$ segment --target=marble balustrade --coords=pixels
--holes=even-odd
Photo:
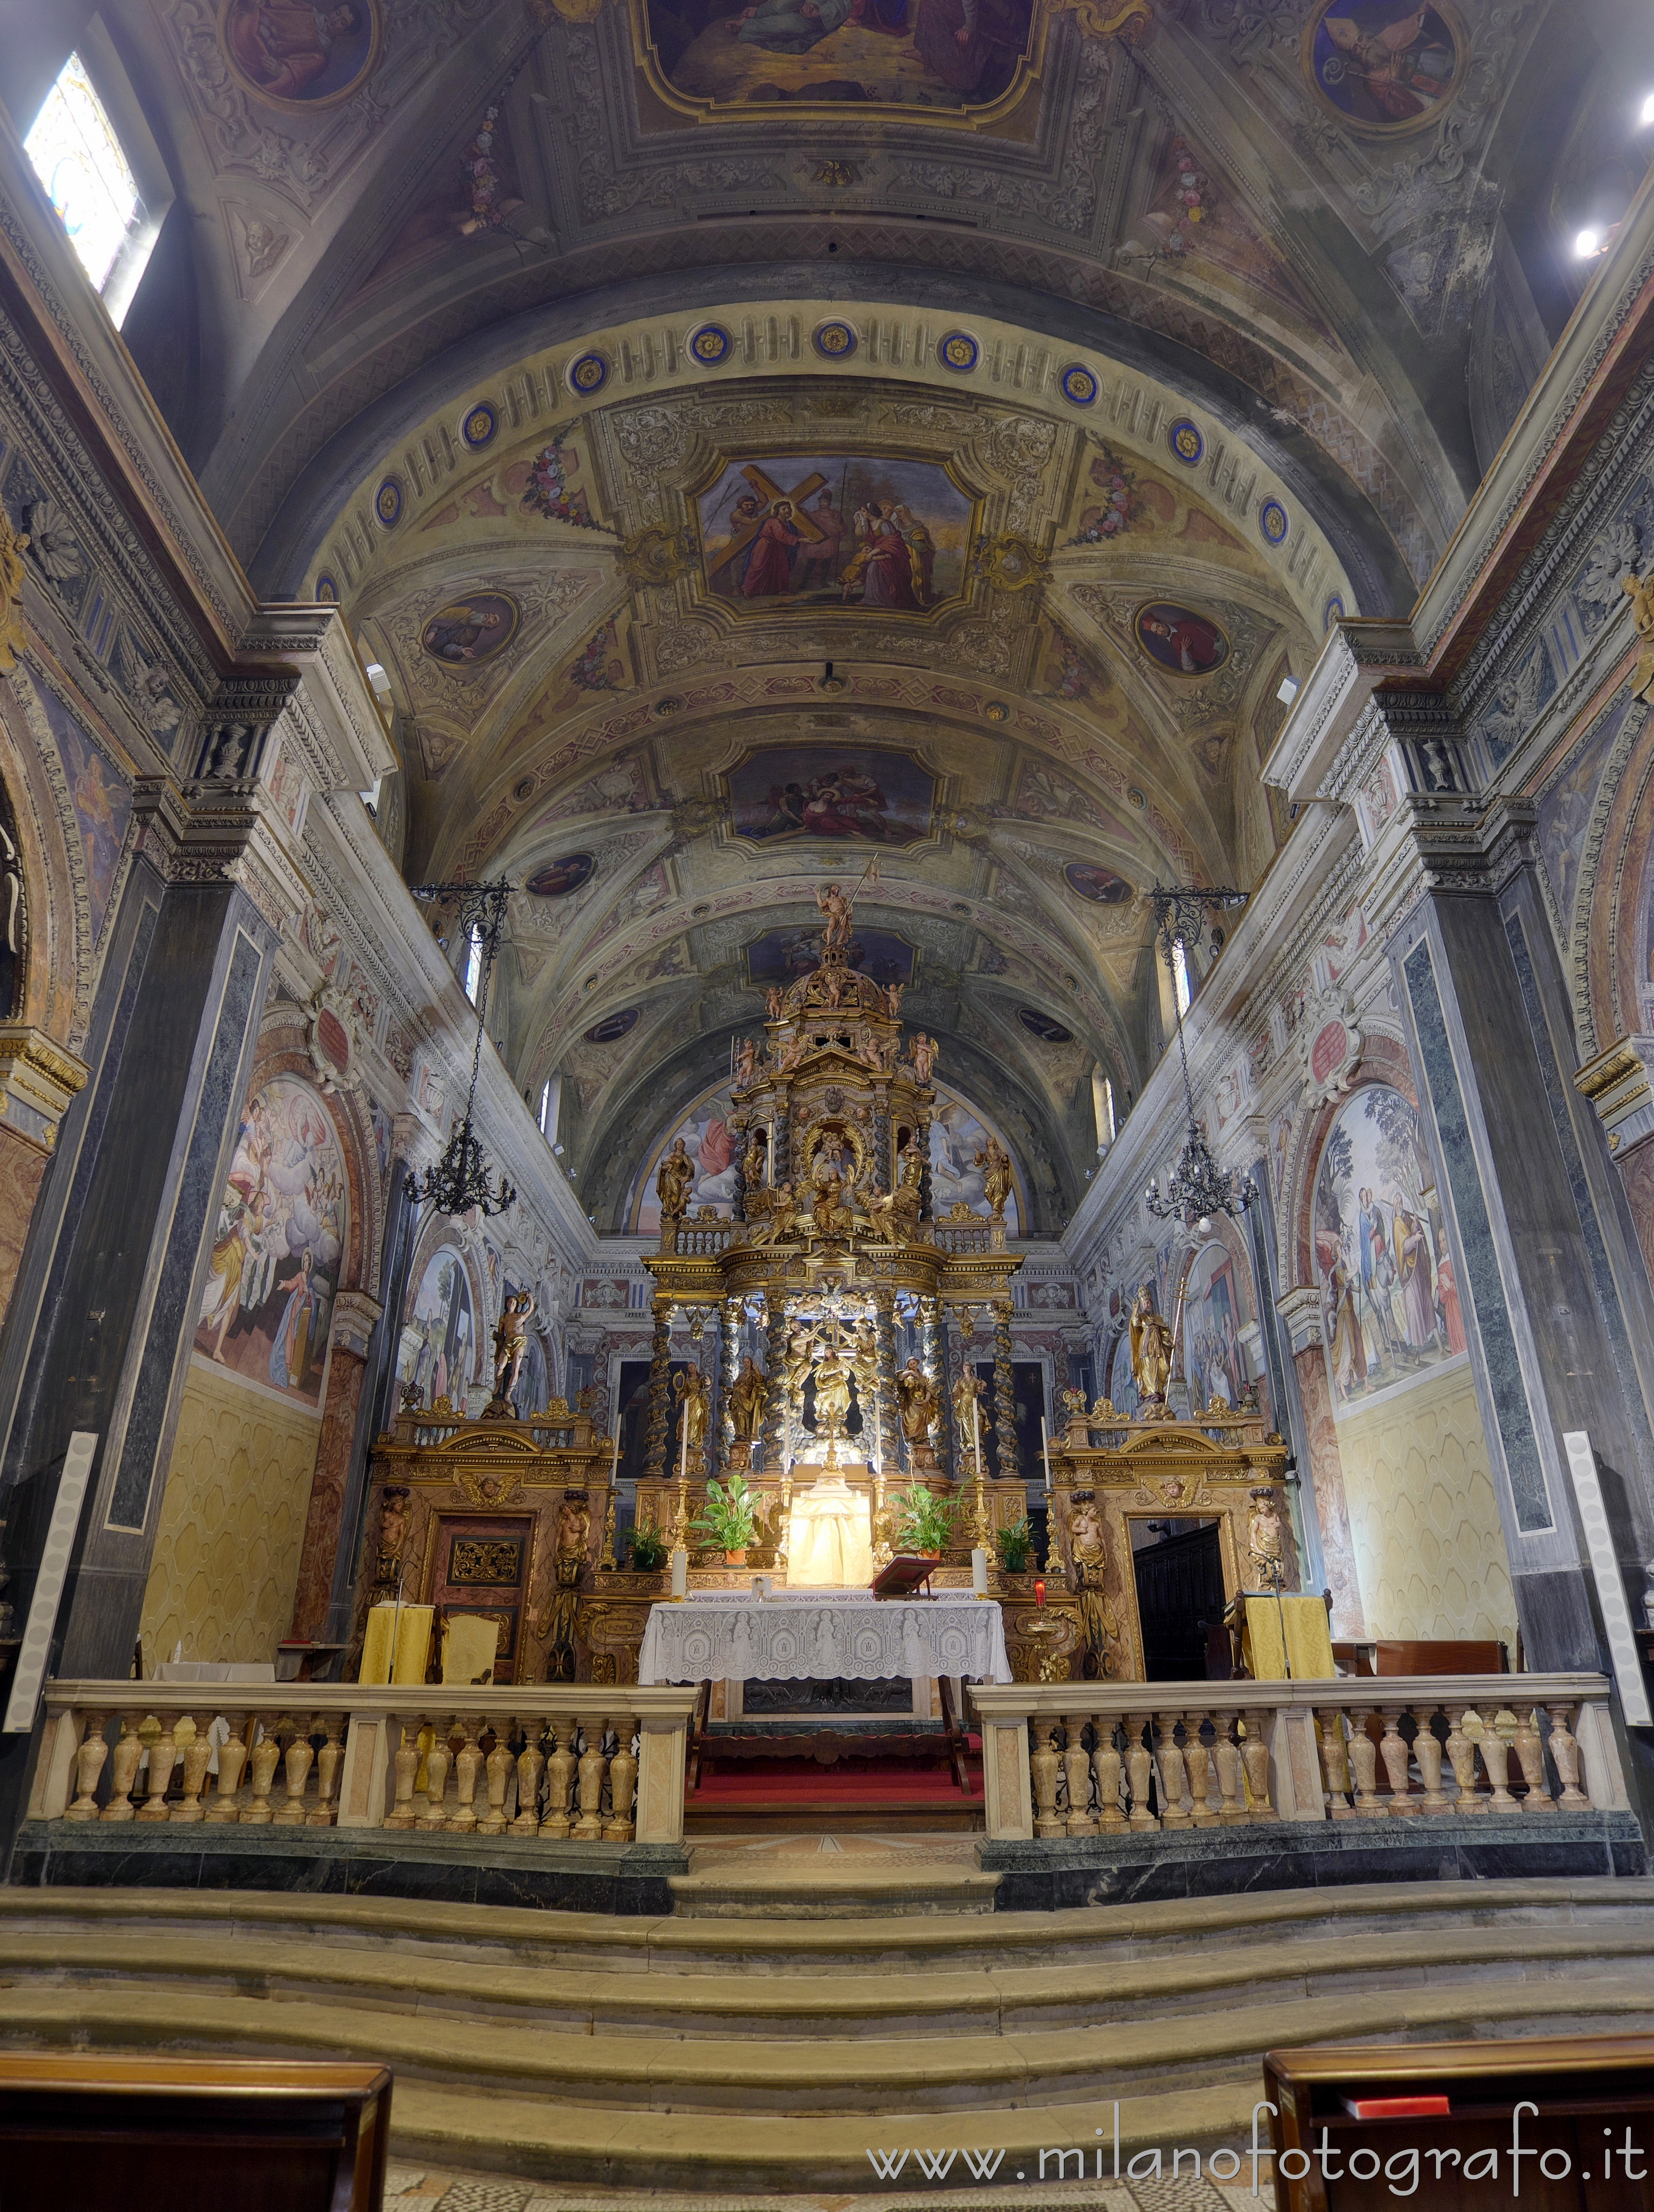
[[[988,1835],[992,1838],[1041,1840],[1256,1823],[1619,1811],[1629,1804],[1609,1710],[1610,1683],[1601,1675],[1566,1674],[1288,1682],[1092,1683],[972,1687],[969,1693],[982,1723]]]
[[[565,1843],[673,1843],[682,1838],[687,1734],[696,1690],[543,1685],[466,1689],[461,1686],[145,1683],[127,1680],[53,1682],[46,1692],[46,1721],[29,1815],[45,1820],[409,1829],[435,1835],[508,1835]]]

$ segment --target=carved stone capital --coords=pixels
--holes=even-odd
[[[88,1078],[88,1066],[44,1032],[25,1023],[0,1023],[0,1094],[5,1102],[1,1119],[47,1150],[53,1148],[62,1117]]]
[[[1577,1087],[1590,1100],[1608,1134],[1610,1151],[1620,1156],[1654,1135],[1654,1036],[1638,1034],[1621,1038],[1578,1071],[1573,1079]]]
[[[333,1304],[330,1338],[334,1347],[365,1360],[372,1330],[383,1314],[383,1305],[361,1289],[338,1291]]]
[[[1293,1355],[1310,1346],[1321,1345],[1324,1341],[1321,1300],[1318,1290],[1311,1284],[1289,1289],[1276,1301],[1276,1310],[1286,1327]]]

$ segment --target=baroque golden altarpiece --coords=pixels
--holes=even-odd
[[[1285,1449],[1256,1413],[1217,1407],[1174,1420],[1162,1401],[1134,1421],[1067,1391],[1067,1424],[1051,1440],[1048,1565],[1011,1573],[997,1564],[996,1535],[1026,1518],[1025,1482],[985,1477],[990,1421],[1003,1466],[1016,1467],[1010,1390],[1012,1281],[1022,1263],[1006,1240],[1011,1162],[991,1137],[980,1160],[990,1212],[931,1216],[928,1162],[936,1045],[921,1032],[904,1036],[898,986],[885,987],[849,965],[851,901],[832,884],[818,894],[826,923],[821,963],[766,1000],[765,1037],[739,1045],[731,1124],[740,1164],[732,1218],[685,1209],[690,1164],[670,1151],[660,1165],[660,1249],[644,1261],[655,1282],[646,1470],[636,1486],[635,1525],[688,1553],[690,1588],[744,1587],[756,1571],[786,1587],[860,1579],[891,1558],[904,1496],[924,1488],[953,1501],[952,1534],[933,1577],[939,1586],[969,1586],[972,1548],[986,1549],[1018,1680],[1143,1679],[1145,1657],[1132,1560],[1132,1522],[1153,1517],[1218,1521],[1225,1590],[1299,1584],[1284,1495]],[[648,1608],[666,1593],[667,1573],[629,1571],[615,1554],[617,1448],[585,1411],[556,1401],[530,1422],[502,1417],[499,1395],[482,1420],[410,1405],[374,1449],[377,1499],[362,1605],[388,1595],[498,1619],[497,1680],[634,1682]],[[752,1495],[755,1533],[736,1566],[702,1528],[708,1480],[739,1478]],[[980,1312],[993,1324],[995,1389],[988,1407],[974,1367],[956,1358]],[[695,1356],[673,1373],[672,1332],[681,1322]],[[716,1344],[716,1383],[699,1355]]]

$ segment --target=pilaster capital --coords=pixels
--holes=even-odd
[[[1576,1087],[1590,1100],[1608,1134],[1610,1151],[1620,1156],[1654,1135],[1654,1036],[1634,1034],[1620,1039],[1578,1071],[1573,1079]]]
[[[54,1147],[58,1127],[73,1098],[84,1086],[90,1073],[87,1064],[40,1030],[25,1023],[0,1023],[0,1119],[47,1150]]]
[[[421,1115],[408,1110],[392,1115],[393,1155],[416,1176],[436,1164],[441,1153],[440,1143]]]
[[[1286,1330],[1292,1354],[1324,1342],[1320,1293],[1314,1285],[1304,1285],[1286,1291],[1276,1302],[1276,1310]]]
[[[362,1290],[346,1290],[337,1293],[333,1303],[330,1338],[334,1346],[365,1360],[373,1329],[384,1313],[383,1304]]]

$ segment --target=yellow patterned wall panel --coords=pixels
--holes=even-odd
[[[146,1666],[167,1659],[180,1641],[185,1658],[216,1662],[268,1661],[289,1626],[320,1425],[319,1416],[297,1398],[289,1404],[197,1356],[186,1382],[141,1626]]]
[[[1516,1610],[1505,1543],[1470,1367],[1463,1361],[1427,1370],[1413,1385],[1367,1406],[1356,1400],[1336,1418],[1336,1431],[1367,1636],[1408,1639],[1503,1639],[1515,1653]]]

